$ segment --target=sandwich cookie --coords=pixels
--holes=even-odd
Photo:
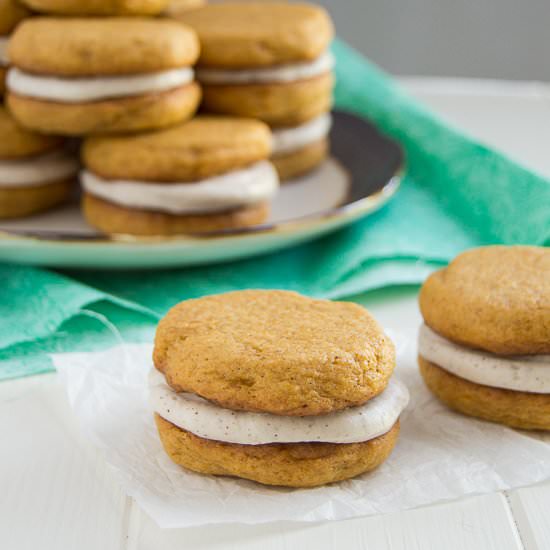
[[[107,137],[101,135],[84,141],[82,156],[86,170],[82,173],[81,182],[84,190],[83,209],[88,222],[105,233],[149,236],[207,232],[251,226],[265,222],[269,212],[269,203],[278,190],[278,179],[276,171],[268,161],[271,150],[271,135],[268,127],[259,121],[239,118],[201,116],[180,125],[161,131],[133,136]]]
[[[204,89],[203,108],[212,112],[259,118],[274,127],[291,127],[298,126],[329,111],[332,103],[333,69],[334,61],[328,47],[333,35],[333,28],[329,16],[321,7],[303,3],[226,2],[206,6],[181,14],[178,18],[196,30],[202,44],[197,76]]]
[[[355,304],[309,299],[293,292],[252,290],[236,292],[186,301],[174,307],[158,325],[153,356],[155,368],[150,376],[150,400],[163,446],[172,460],[183,467],[203,474],[236,476],[266,484],[293,487],[313,487],[353,477],[375,468],[387,458],[396,443],[399,430],[399,416],[408,403],[408,391],[400,382],[390,379],[395,363],[393,344],[365,309]]]
[[[73,190],[79,166],[77,159],[65,151],[62,141],[58,138],[36,134],[21,128],[13,119],[4,107],[0,105],[0,218],[15,218],[25,216],[48,209],[66,200]]]
[[[8,43],[10,34],[21,20],[29,16],[30,12],[22,5],[18,2],[14,0],[0,0],[0,95],[3,95],[5,90],[5,79],[9,62],[7,51]]]
[[[13,66],[7,74],[7,102],[16,119],[25,127],[45,133],[65,135],[84,135],[100,133],[116,133],[161,128],[183,121],[194,114],[200,99],[200,88],[194,81],[192,66],[198,55],[199,47],[195,32],[174,20],[137,18],[55,18],[37,17],[23,22],[14,33],[9,45],[9,56]]]
[[[162,12],[169,3],[169,0],[56,0],[20,0],[26,5],[33,10],[41,13],[65,15],[142,15],[147,16],[156,15]]]
[[[550,430],[550,250],[542,247],[516,246],[492,246],[471,250],[460,255],[447,267],[430,276],[422,288],[420,295],[420,306],[425,324],[421,327],[419,339],[419,359],[420,371],[429,389],[443,402],[462,413],[514,427],[527,429]]]

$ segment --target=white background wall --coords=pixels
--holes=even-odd
[[[335,20],[338,34],[390,72],[405,75],[442,75],[540,80],[550,81],[550,0],[314,0],[326,6]]]

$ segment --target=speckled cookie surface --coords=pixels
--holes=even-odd
[[[27,187],[7,188],[0,187],[0,219],[15,218],[23,217],[47,210],[64,202],[68,199],[76,186],[76,182],[72,180],[66,180],[57,182],[51,182],[46,185],[31,185]]]
[[[399,432],[399,423],[396,423],[390,431],[379,437],[366,442],[349,444],[311,443],[256,445],[246,445],[230,444],[201,438],[176,426],[157,415],[155,419],[162,443],[167,453],[176,464],[200,473],[213,475],[236,476],[269,485],[295,487],[312,487],[348,479],[372,470],[386,460],[395,445]]]
[[[211,4],[183,14],[178,18],[197,30],[201,43],[201,56],[199,62],[202,66],[237,68],[258,67],[314,59],[327,49],[333,34],[333,28],[329,16],[321,7],[303,3],[269,2],[225,2],[227,3]]]
[[[163,236],[169,236],[193,233],[206,233],[216,231],[254,226],[265,222],[269,214],[269,206],[266,202],[235,209],[229,211],[194,215],[174,215],[161,212],[128,208],[103,200],[85,192],[82,201],[82,207],[84,215],[89,224],[106,234],[123,234],[146,237]]]
[[[90,138],[83,144],[82,157],[87,168],[106,179],[131,179],[140,181],[175,182],[195,181],[243,167],[269,157],[271,145],[271,134],[269,128],[259,121],[239,118],[199,116],[188,122],[157,132],[131,136]]]
[[[30,11],[19,2],[15,0],[0,0],[0,36],[9,34],[16,26],[22,20],[30,15]]]
[[[518,428],[536,430],[550,430],[550,395],[515,391],[477,384],[454,375],[437,365],[419,357],[420,372],[428,388],[443,402],[450,407],[464,414]]]
[[[283,181],[303,175],[319,166],[327,158],[329,147],[329,143],[327,137],[305,146],[295,151],[272,157],[271,161],[279,174],[279,178]]]
[[[70,15],[153,15],[158,14],[164,10],[168,4],[170,0],[22,0],[22,2],[35,11],[51,14]]]
[[[56,137],[41,135],[27,130],[21,127],[14,119],[3,105],[0,105],[0,159],[14,159],[42,154],[48,152],[61,144],[62,140]]]
[[[316,117],[330,110],[332,105],[332,92],[334,80],[332,73],[327,73],[316,77],[291,83],[277,84],[220,85],[203,85],[204,98],[203,105],[205,110],[216,113],[257,118],[275,127],[280,126],[296,126]]]
[[[182,23],[172,19],[152,19],[136,17],[84,18],[36,17],[24,21],[13,34],[9,46],[9,55],[13,64],[23,70],[33,73],[64,76],[117,75],[155,72],[192,65],[198,57],[199,46],[196,34]]]
[[[550,353],[550,248],[519,246],[508,247],[493,246],[470,250],[460,255],[447,267],[431,275],[422,288],[420,295],[420,307],[426,324],[441,335],[457,343],[502,355],[541,354]]]
[[[199,104],[201,95],[200,88],[195,82],[163,92],[83,103],[62,103],[46,101],[8,93],[7,102],[13,115],[21,125],[38,132],[68,136],[79,136],[97,134],[131,132],[158,129],[179,123],[193,116]]]
[[[195,393],[226,408],[296,416],[317,415],[364,403],[384,390],[395,365],[394,347],[379,325],[365,309],[355,304],[311,299],[292,292],[280,291],[241,291],[182,302],[173,308],[159,324],[155,338],[154,362],[157,369],[164,373],[168,384],[175,390]]]

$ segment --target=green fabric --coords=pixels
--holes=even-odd
[[[267,256],[216,266],[159,271],[125,272],[90,272],[68,271],[61,273],[24,267],[0,266],[0,379],[43,372],[51,368],[46,355],[47,351],[82,350],[109,345],[121,338],[132,340],[150,339],[156,322],[170,306],[186,298],[243,288],[286,288],[321,297],[340,298],[387,286],[419,283],[433,269],[443,265],[459,252],[470,247],[493,243],[550,244],[550,187],[549,182],[448,127],[413,100],[384,74],[341,42],[336,42],[337,72],[336,105],[371,119],[385,132],[399,141],[406,151],[408,170],[398,194],[387,206],[372,216],[326,238]]]

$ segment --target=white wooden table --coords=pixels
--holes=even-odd
[[[313,548],[320,550],[349,548],[367,550],[466,550],[546,550],[550,549],[550,484],[506,492],[474,497],[400,513],[312,525],[286,523],[257,526],[213,526],[183,530],[160,530],[116,484],[113,474],[100,455],[78,430],[63,392],[53,374],[0,384],[0,550],[155,550],[194,549],[285,550]],[[404,79],[404,83],[412,92],[453,123],[550,178],[550,86],[539,84],[417,79]],[[386,327],[414,336],[420,321],[414,291],[407,291],[382,297],[378,294],[360,299]]]

